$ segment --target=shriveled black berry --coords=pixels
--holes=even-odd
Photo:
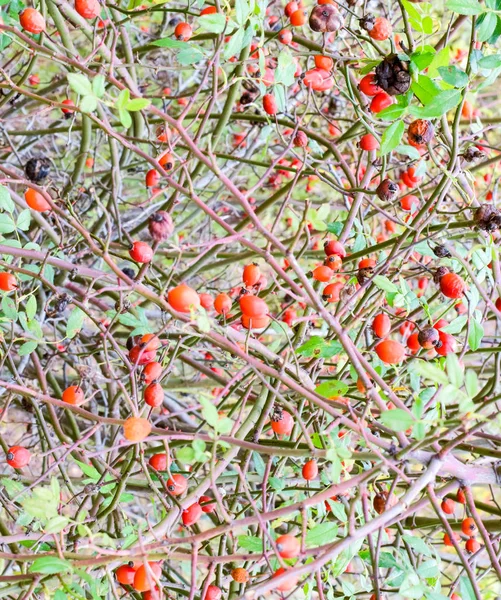
[[[390,54],[375,68],[376,80],[376,84],[390,95],[398,95],[406,93],[409,90],[411,82],[411,77],[409,73],[409,67],[407,62],[403,61],[395,54]]]
[[[25,173],[28,179],[33,182],[39,182],[45,179],[49,175],[51,163],[47,158],[43,157],[36,157],[28,160],[25,166]]]

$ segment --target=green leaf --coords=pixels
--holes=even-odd
[[[426,556],[432,557],[433,553],[432,549],[423,541],[423,539],[418,537],[407,534],[403,534],[402,538],[411,548],[419,554],[422,554]]]
[[[192,464],[195,460],[195,452],[193,448],[189,447],[183,447],[176,451],[176,459],[180,462],[184,464]]]
[[[5,213],[1,213],[0,216],[0,233],[10,233],[16,230],[16,225],[12,217]]]
[[[435,383],[440,384],[446,385],[449,383],[449,379],[444,371],[438,367],[434,365],[424,361],[419,361],[412,365],[412,371],[417,374]]]
[[[70,72],[67,76],[68,82],[73,91],[82,96],[92,95],[93,93],[92,85],[89,79],[85,75],[78,73],[74,74]]]
[[[105,77],[101,74],[97,74],[92,81],[92,88],[93,92],[96,97],[100,98],[104,95],[105,89]]]
[[[495,13],[489,12],[490,13],[485,13],[479,17],[476,25],[477,33],[477,38],[478,42],[484,42],[488,40],[494,32],[496,28],[497,22],[497,17]]]
[[[297,66],[291,54],[286,50],[282,50],[278,57],[278,62],[277,67],[275,71],[275,84],[282,83],[287,87],[294,84],[295,80],[294,76]]]
[[[468,395],[473,398],[478,394],[479,390],[478,376],[474,370],[468,369],[465,375],[465,387]]]
[[[424,51],[414,52],[411,56],[411,62],[415,65],[418,70],[422,70],[427,68],[431,64],[435,57],[436,53],[434,49],[430,49],[429,51]]]
[[[384,131],[381,142],[380,154],[383,156],[390,152],[398,146],[402,138],[405,128],[405,124],[403,120],[400,120],[393,123]]]
[[[79,106],[82,111],[86,113],[91,113],[96,110],[98,103],[97,98],[93,95],[88,95],[83,97],[82,97],[79,103]]]
[[[472,351],[476,351],[479,347],[484,334],[484,329],[482,325],[475,319],[471,319],[470,324],[470,330],[468,338],[468,343]]]
[[[400,291],[398,287],[385,276],[381,275],[376,275],[373,279],[373,283],[380,289],[390,293],[396,293]]]
[[[382,110],[381,112],[377,113],[377,117],[385,121],[391,121],[404,116],[407,111],[407,107],[402,106],[397,104],[393,104]]]
[[[235,0],[236,19],[237,23],[242,27],[246,22],[251,12],[250,6],[248,0]]]
[[[71,312],[68,319],[66,326],[66,336],[71,339],[77,335],[82,328],[84,320],[86,315],[79,307],[75,307]]]
[[[129,112],[126,110],[120,107],[119,112],[119,116],[121,124],[127,129],[131,128],[132,123],[132,119]]]
[[[151,42],[152,45],[160,47],[173,48],[184,49],[192,46],[186,42],[180,41],[175,39],[171,37],[165,37]]]
[[[99,480],[101,476],[100,472],[93,466],[82,462],[76,459],[73,459],[74,461],[80,468],[85,475],[95,481]]]
[[[337,380],[330,380],[322,383],[315,388],[315,392],[327,398],[338,396],[343,396],[348,390],[348,385],[341,381]]]
[[[123,89],[119,94],[115,101],[115,102],[114,106],[118,109],[123,109],[129,101],[130,99],[130,93],[128,89]]]
[[[10,213],[14,213],[15,205],[11,198],[9,190],[4,186],[0,184],[0,209],[8,211]]]
[[[338,524],[334,522],[325,522],[317,525],[307,531],[306,536],[306,545],[310,547],[316,547],[325,544],[332,543],[336,538],[338,530]]]
[[[328,341],[319,336],[313,336],[296,350],[296,354],[308,357],[330,358],[343,352],[343,347],[338,341]]]
[[[68,517],[63,516],[59,515],[49,520],[47,524],[44,528],[44,533],[56,533],[62,531],[68,525],[70,521]]]
[[[31,295],[26,302],[25,307],[25,311],[28,319],[32,319],[35,317],[37,309],[37,301],[35,296]]]
[[[445,5],[447,9],[462,15],[477,15],[483,13],[483,8],[477,0],[447,0]]]
[[[181,50],[177,56],[178,62],[183,65],[190,65],[195,64],[199,62],[203,59],[204,55],[202,51],[198,48],[194,47],[190,47],[184,50]],[[211,16],[210,14],[206,16]]]
[[[2,311],[5,317],[13,321],[17,321],[18,314],[17,307],[15,301],[11,297],[7,295],[3,295],[2,299],[1,304]]]
[[[33,563],[29,568],[30,572],[40,573],[48,575],[49,574],[56,574],[73,571],[72,565],[67,561],[57,557],[47,556],[45,557],[36,558]]]
[[[442,90],[431,78],[425,75],[420,74],[417,79],[418,80],[412,82],[411,87],[412,90],[416,96],[424,105],[428,105]]]
[[[461,92],[458,90],[447,90],[440,93],[425,107],[410,106],[410,111],[413,115],[419,118],[431,119],[432,118],[437,118],[445,114],[450,110],[458,105],[461,100]]]
[[[31,213],[30,209],[23,209],[19,214],[17,218],[16,224],[17,228],[23,231],[27,231],[29,229],[31,220]]]
[[[416,160],[420,160],[421,156],[419,152],[415,147],[408,145],[402,144],[404,145],[399,145],[393,150],[396,152],[407,156],[412,159]]]
[[[468,316],[464,315],[459,316],[447,325],[441,328],[441,330],[447,333],[452,334],[456,334],[461,332],[468,321]]]
[[[239,535],[237,539],[238,539],[238,545],[243,548],[251,552],[262,553],[263,551],[263,544],[261,539],[255,536],[243,535]]]
[[[380,419],[381,423],[392,430],[398,432],[403,432],[412,427],[415,422],[413,415],[402,409],[392,409],[381,414]]]
[[[214,13],[212,14],[204,15],[198,18],[198,23],[201,29],[208,32],[215,33],[221,33],[225,30],[226,24],[226,18],[223,14],[219,13]]]
[[[148,99],[144,98],[137,98],[131,100],[127,102],[126,107],[125,107],[128,111],[135,112],[142,110],[146,108],[150,105],[150,101]]]
[[[437,68],[443,80],[447,83],[457,88],[464,88],[468,83],[468,75],[464,71],[453,65],[449,66],[444,66]]]
[[[489,70],[497,68],[501,66],[501,55],[497,54],[492,55],[481,57],[478,62],[478,66],[483,69],[489,69]]]
[[[228,43],[225,45],[223,55],[225,59],[228,59],[239,54],[242,48],[245,35],[245,31],[243,28],[239,28],[231,37]]]
[[[18,354],[19,356],[23,356],[31,354],[37,347],[38,346],[38,342],[34,341],[27,341],[20,346],[18,350]]]
[[[459,580],[460,586],[461,600],[476,600],[476,596],[471,583],[467,576],[461,576]]]
[[[451,384],[458,388],[462,387],[464,380],[464,373],[458,358],[455,353],[449,353],[446,357],[446,363],[447,373]]]

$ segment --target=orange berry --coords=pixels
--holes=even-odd
[[[137,417],[130,417],[123,423],[124,436],[128,441],[139,442],[143,440],[150,434],[152,427],[151,423],[145,418]]]

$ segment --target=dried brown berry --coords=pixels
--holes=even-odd
[[[410,144],[418,146],[429,143],[433,139],[434,131],[433,126],[430,121],[423,119],[417,119],[410,124],[408,128],[408,138]]]
[[[331,4],[322,4],[314,7],[310,14],[309,23],[311,29],[316,32],[337,32],[344,24],[344,19],[335,7]]]
[[[370,32],[374,27],[374,26],[376,19],[374,15],[370,14],[363,16],[359,21],[359,24],[361,28],[368,32]]]
[[[49,175],[51,163],[47,158],[43,157],[38,157],[36,158],[32,158],[28,160],[25,166],[25,173],[28,179],[33,182],[39,182],[45,179]]]
[[[482,230],[490,232],[494,231],[501,227],[501,212],[490,204],[482,204],[475,210],[474,219],[477,226]]]
[[[165,211],[158,211],[151,215],[149,219],[148,226],[149,232],[154,241],[161,242],[169,238],[173,232],[174,226],[170,214]]]
[[[399,187],[396,183],[389,179],[384,179],[379,185],[376,190],[376,193],[379,198],[384,201],[390,201],[395,198],[399,191]]]
[[[389,495],[387,491],[383,491],[376,494],[373,501],[373,505],[374,509],[378,514],[382,514],[386,509],[386,507],[390,508],[392,506],[396,503],[396,498],[393,494],[389,499]]]
[[[486,156],[485,152],[479,149],[475,146],[469,146],[463,154],[463,158],[468,162],[473,162],[483,160]]]
[[[435,255],[439,258],[443,258],[450,257],[450,253],[445,246],[441,245],[437,245],[432,249]]]
[[[373,276],[374,272],[374,271],[373,267],[363,267],[365,268],[360,268],[357,274],[357,280],[360,285],[362,285]]]
[[[430,349],[436,347],[440,344],[439,331],[433,328],[427,328],[420,331],[418,335],[418,342],[422,348],[426,349]]]
[[[435,283],[439,284],[440,280],[445,274],[449,273],[449,269],[447,267],[441,266],[443,267],[440,267],[436,270],[433,278]]]
[[[377,66],[375,71],[376,77],[375,83],[390,95],[397,95],[406,93],[410,89],[411,80],[408,63],[402,60],[395,54],[390,54]]]

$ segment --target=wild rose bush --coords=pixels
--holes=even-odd
[[[501,317],[498,190],[501,4],[496,0],[448,0],[444,3],[339,1],[268,3],[258,0],[190,4],[48,0],[31,7],[14,0],[2,3],[0,90],[1,141],[0,182],[1,396],[0,597],[14,599],[175,598],[210,600],[285,596],[310,599],[359,598],[491,599],[501,596],[499,321]]]

